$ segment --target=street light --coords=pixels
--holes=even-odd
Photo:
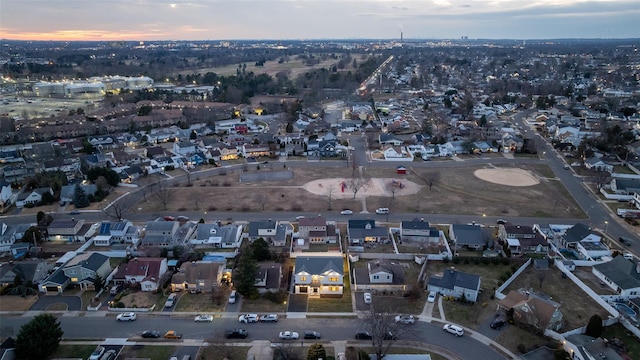
[[[604,231],[606,235],[608,226],[608,221],[604,221],[605,227]]]

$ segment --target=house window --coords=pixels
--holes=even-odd
[[[329,281],[332,282],[337,282],[339,281],[338,278],[339,277],[329,277]]]
[[[71,277],[71,282],[76,283],[80,280],[79,279],[75,277],[73,277],[72,279]]]
[[[374,280],[378,280],[379,278],[379,276],[378,275],[374,275],[373,278]]]
[[[300,281],[307,281],[307,277],[305,276],[301,276],[300,279]]]
[[[329,287],[329,291],[333,292],[337,292],[339,291],[339,287]]]

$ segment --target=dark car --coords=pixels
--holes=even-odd
[[[498,330],[504,326],[505,324],[506,326],[506,319],[503,317],[498,316],[498,317],[495,318],[490,325],[491,328],[494,329]]]
[[[157,331],[155,331],[147,330],[143,332],[141,336],[144,338],[158,338],[160,337],[160,333]]]
[[[305,331],[304,335],[304,339],[320,339],[321,337],[320,333],[315,331]]]
[[[619,241],[625,245],[630,246],[631,244],[631,240],[625,237],[619,237]]]
[[[237,329],[229,330],[225,332],[225,337],[228,339],[243,339],[247,338],[248,334],[247,330],[238,328]]]
[[[355,339],[358,340],[370,340],[372,339],[372,335],[368,332],[359,332],[355,335]]]

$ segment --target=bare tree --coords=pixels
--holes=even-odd
[[[266,195],[264,193],[260,193],[256,195],[255,200],[261,207],[262,211],[264,212],[267,201],[268,200]]]
[[[540,269],[536,271],[536,277],[539,283],[539,287],[541,291],[542,290],[542,286],[544,281],[546,277],[546,270],[545,270]]]
[[[162,184],[162,181],[157,184],[159,185],[159,189],[157,191],[153,193],[154,195],[160,202],[163,206],[165,211],[167,208],[167,204],[171,201],[172,193],[170,189]]]
[[[604,171],[597,171],[597,170],[592,172],[591,179],[592,181],[595,185],[598,191],[599,190],[605,185],[611,182],[611,175],[609,172],[602,170]]]
[[[395,193],[400,190],[399,184],[394,179],[394,181],[387,183],[386,186],[387,191],[388,191],[392,194],[392,198],[395,199]]]
[[[107,206],[103,209],[103,213],[110,217],[120,221],[124,218],[126,214],[130,210],[131,206],[124,201],[126,199],[120,199],[113,202]]]
[[[274,358],[284,360],[301,360],[304,358],[302,352],[302,346],[298,346],[292,342],[286,342],[280,342],[278,347],[274,351]]]
[[[350,179],[349,178],[348,184],[349,188],[353,193],[353,199],[355,199],[358,192],[363,188],[368,185],[369,181],[369,178],[365,177],[354,177]]]
[[[364,317],[362,326],[372,337],[372,347],[378,359],[384,358],[398,337],[406,333],[406,326],[395,322],[395,313],[390,306],[380,303],[373,302],[367,311],[363,313]]]
[[[213,358],[217,359],[240,360],[240,356],[236,351],[236,347],[230,345],[217,339],[210,339],[207,343],[205,349],[205,353],[213,355]]]
[[[429,172],[424,175],[423,178],[426,184],[429,188],[429,190],[431,190],[433,185],[434,185],[439,181],[440,177],[440,173],[435,171],[433,172]]]
[[[327,198],[328,204],[328,209],[329,211],[332,210],[332,206],[333,194],[335,190],[334,186],[333,185],[329,185],[327,188],[326,192],[328,199]]]

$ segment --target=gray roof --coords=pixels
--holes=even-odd
[[[597,270],[611,280],[615,284],[623,290],[635,288],[640,288],[640,273],[638,272],[636,263],[621,256],[616,256],[610,261],[605,263],[594,265],[593,268]]]
[[[478,275],[465,273],[454,270],[444,270],[442,277],[436,276],[431,276],[428,281],[428,285],[430,285],[438,287],[452,290],[456,287],[460,287],[466,289],[478,290],[480,283],[480,276]]]
[[[258,230],[261,229],[275,229],[276,227],[277,222],[273,220],[268,220],[264,221],[255,221],[249,222],[248,227],[249,236],[253,237],[257,237],[258,235]]]
[[[591,234],[590,228],[586,225],[582,223],[578,223],[566,230],[564,237],[565,242],[578,242],[584,239]]]
[[[86,269],[92,270],[93,271],[97,271],[105,262],[109,260],[109,257],[106,256],[102,254],[95,252],[94,252],[85,260],[75,265],[78,265]]]
[[[75,192],[76,185],[66,185],[61,187],[60,198],[62,198],[73,199]],[[94,184],[90,184],[86,185],[80,185],[80,186],[84,191],[86,195],[93,195],[95,194],[97,190],[97,186]]]
[[[453,224],[453,231],[457,245],[485,245],[485,239],[484,234],[481,227],[476,225],[458,224]]]
[[[330,271],[334,271],[344,276],[343,265],[343,261],[342,257],[308,257],[300,256],[296,258],[295,265],[295,274],[299,273],[303,271],[313,275],[321,274]]]
[[[621,190],[635,188],[640,188],[640,179],[615,178],[614,181],[616,182],[616,186],[618,190]]]
[[[221,238],[221,242],[234,242],[237,229],[237,225],[228,225],[220,226],[216,223],[210,224],[206,224],[202,223],[198,225],[196,238],[199,240],[208,239],[212,235],[214,235]],[[212,234],[212,230],[214,231]]]
[[[59,268],[50,275],[43,283],[62,285],[66,284],[69,279],[69,278],[62,270],[62,268]]]
[[[276,230],[275,241],[286,241],[286,234],[287,226],[283,224],[279,224]]]
[[[175,221],[148,221],[145,226],[147,231],[151,231],[156,232],[161,231],[165,232],[166,231],[172,232],[175,225]]]
[[[402,221],[401,224],[401,228],[404,229],[415,229],[413,230],[420,229],[424,229],[422,230],[430,229],[430,223],[426,221],[414,219],[415,220],[407,221]]]

